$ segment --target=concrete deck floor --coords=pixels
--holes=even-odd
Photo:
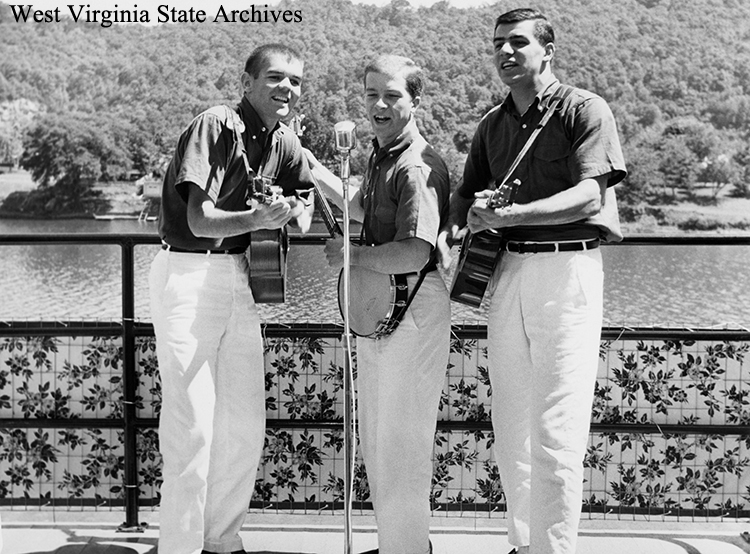
[[[157,554],[158,513],[141,514],[144,528],[141,532],[122,532],[117,530],[124,520],[123,514],[115,512],[0,512],[2,520],[3,554]],[[750,522],[649,522],[632,520],[603,519],[582,521],[577,554],[737,554],[750,553],[750,545],[740,534],[750,530]],[[343,519],[332,516],[249,514],[241,533],[247,552],[251,554],[344,554]],[[507,554],[510,550],[504,520],[434,517],[431,535],[435,554]],[[367,516],[355,516],[352,553],[357,553],[377,547],[377,538],[373,519]]]

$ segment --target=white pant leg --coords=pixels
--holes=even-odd
[[[530,375],[532,370],[528,341],[524,331],[521,310],[521,290],[523,278],[521,262],[505,254],[501,261],[501,274],[489,308],[488,317],[488,371],[492,390],[491,413],[495,438],[493,450],[500,474],[508,512],[508,540],[511,545],[524,546],[529,544],[529,496],[531,467],[529,450],[530,430],[529,426],[531,391]]]
[[[493,411],[497,405],[502,414],[492,419],[495,427],[503,426],[510,443],[498,439],[495,449],[498,461],[502,458],[504,486],[516,492],[516,497],[509,496],[511,511],[519,520],[510,534],[522,545],[528,543],[532,554],[573,554],[575,550],[582,498],[583,464],[588,438],[601,331],[603,275],[600,250],[585,252],[521,255],[507,254],[504,261],[510,270],[506,280],[510,289],[506,292],[501,281],[493,301],[490,318],[493,329],[490,336],[493,385]],[[527,423],[520,429],[515,423],[519,419],[501,405],[514,402],[510,397],[520,392],[529,404]],[[504,292],[515,295],[515,303],[501,299]],[[514,311],[507,314],[501,310],[508,307]],[[518,332],[519,319],[524,334]],[[523,451],[517,450],[520,443],[525,445]],[[506,318],[515,318],[515,323],[509,323]]]
[[[238,256],[234,262],[243,270],[235,272],[235,297],[230,318],[220,345],[216,386],[217,403],[215,408],[213,436],[210,460],[205,518],[206,526],[204,548],[211,552],[230,552],[244,549],[238,533],[244,521],[255,486],[258,464],[262,454],[265,435],[265,374],[260,319],[249,287],[245,256]]]
[[[161,509],[159,550],[173,554],[196,554],[206,547],[206,537],[216,537],[213,527],[218,524],[224,545],[219,551],[239,550],[243,547],[238,535],[227,537],[224,530],[231,527],[230,523],[206,520],[204,515],[214,513],[214,509],[207,507],[209,482],[213,483],[213,474],[231,467],[233,474],[226,477],[236,480],[247,480],[247,465],[255,466],[258,461],[239,456],[237,448],[224,453],[224,467],[211,467],[215,420],[218,405],[218,421],[226,421],[225,409],[230,408],[245,428],[247,405],[230,406],[222,397],[228,389],[225,376],[231,381],[241,372],[236,368],[228,369],[221,365],[231,350],[240,349],[230,358],[245,357],[243,368],[248,375],[248,363],[261,375],[260,382],[263,389],[262,348],[258,349],[259,329],[253,309],[247,332],[252,338],[223,343],[224,338],[231,335],[237,310],[248,306],[248,302],[236,300],[248,294],[246,267],[241,256],[204,256],[161,251],[152,264],[150,279],[152,310],[162,384],[162,409],[160,419],[160,450],[164,459]],[[241,391],[257,386],[257,380],[241,376],[236,384]],[[227,507],[222,519],[235,521],[240,515],[236,506],[232,514]],[[235,503],[244,502],[243,518],[250,498],[244,490]],[[217,491],[211,491],[212,506],[229,499],[215,499]],[[226,433],[220,437],[219,449],[227,448]],[[263,418],[251,425],[261,429],[261,448]],[[230,432],[238,431],[238,423]]]
[[[379,554],[427,554],[429,547],[430,492],[432,475],[432,456],[439,400],[445,380],[450,344],[450,306],[445,286],[437,272],[431,272],[425,279],[419,292],[397,330],[389,337],[379,340],[357,338],[357,383],[360,441],[377,522]]]

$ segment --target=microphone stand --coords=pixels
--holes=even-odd
[[[356,415],[353,397],[352,335],[350,327],[349,311],[350,295],[350,277],[349,182],[350,170],[348,149],[339,149],[339,155],[343,197],[343,223],[344,263],[342,271],[343,287],[343,304],[344,331],[343,338],[345,354],[344,383],[344,437],[345,459],[344,491],[345,539],[345,554],[352,554],[352,513],[353,481],[356,447],[356,434],[355,429]]]

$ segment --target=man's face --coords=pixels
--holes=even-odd
[[[399,136],[409,121],[420,101],[420,97],[412,98],[407,90],[405,78],[400,75],[392,76],[381,73],[369,72],[365,80],[365,103],[366,111],[375,135],[381,146],[387,145]]]
[[[546,62],[551,61],[554,51],[554,44],[542,45],[534,35],[534,29],[536,22],[532,20],[527,20],[518,23],[497,25],[494,36],[494,64],[502,82],[510,87],[517,86],[531,85],[540,74]]]
[[[303,69],[303,62],[280,54],[271,54],[256,78],[247,73],[243,73],[242,80],[245,96],[257,112],[266,125],[271,129],[280,120],[288,116],[300,98]]]

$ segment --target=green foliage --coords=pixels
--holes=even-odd
[[[305,142],[324,163],[335,164],[330,130],[337,120],[354,119],[364,146],[353,152],[352,169],[355,176],[364,169],[369,131],[362,102],[362,71],[367,60],[382,51],[409,55],[426,69],[427,86],[418,117],[426,136],[447,160],[454,184],[458,181],[469,140],[481,116],[507,94],[494,72],[491,56],[492,25],[499,7],[459,9],[441,1],[429,7],[412,8],[402,1],[379,7],[353,4],[348,0],[284,0],[277,8],[299,10],[303,17],[300,23],[256,24],[213,24],[115,25],[106,29],[96,24],[15,24],[8,6],[0,3],[0,26],[4,55],[0,63],[0,102],[30,102],[41,109],[36,123],[54,122],[57,130],[33,126],[28,139],[38,144],[27,156],[42,184],[70,173],[70,180],[105,178],[121,166],[147,172],[161,169],[172,153],[177,136],[191,118],[214,103],[236,103],[241,66],[252,48],[264,42],[284,41],[298,48],[307,61],[300,112],[307,114]],[[750,31],[750,3],[727,0],[697,2],[628,0],[604,5],[580,0],[551,0],[543,6],[558,31],[555,73],[566,82],[592,90],[609,101],[619,123],[631,176],[621,191],[621,203],[662,202],[666,192],[689,187],[699,178],[701,164],[715,162],[720,154],[731,158],[744,148],[750,129],[750,51],[745,47]],[[700,144],[688,136],[676,137],[667,130],[688,119],[712,139]],[[66,155],[45,154],[39,143],[47,137],[68,146]],[[721,177],[743,194],[741,174]],[[37,155],[52,163],[44,170],[43,164]],[[78,149],[91,149],[88,157]]]

